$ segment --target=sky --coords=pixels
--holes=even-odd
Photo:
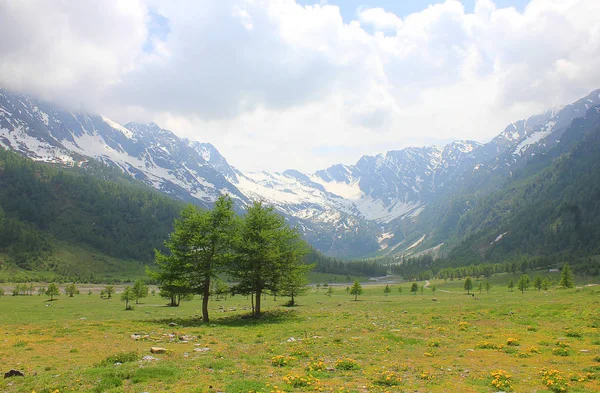
[[[298,169],[307,173],[339,163],[353,164],[363,155],[372,155],[411,146],[443,145],[458,138],[487,142],[510,123],[558,105],[567,104],[600,87],[600,0],[429,0],[295,0],[64,0],[60,2],[0,0],[0,87],[55,102],[69,109],[101,113],[121,123],[152,121],[182,137],[214,144],[230,163],[243,171]]]

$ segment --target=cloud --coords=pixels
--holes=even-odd
[[[337,162],[352,163],[361,156],[414,145],[441,143],[456,138],[488,141],[508,123],[553,106],[574,100],[600,86],[600,9],[596,0],[532,0],[522,13],[513,8],[499,8],[490,0],[477,0],[474,12],[469,14],[458,0],[448,0],[402,18],[380,7],[357,9],[357,20],[345,23],[338,7],[323,3],[304,7],[291,0],[267,0],[175,1],[158,0],[46,3],[0,0],[0,85],[76,104],[89,103],[118,120],[153,120],[184,137],[211,142],[234,164],[243,169],[283,170],[290,167],[311,171]]]
[[[146,6],[137,0],[123,2],[96,0],[87,1],[67,0],[61,2],[0,0],[0,86],[14,90],[35,94],[49,100],[85,104],[100,96],[105,89],[118,82],[118,78],[135,66],[137,57],[146,38]]]

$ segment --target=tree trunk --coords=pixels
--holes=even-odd
[[[202,308],[203,322],[209,322],[208,304],[210,295],[210,277],[207,277],[204,281],[203,295],[202,300]]]
[[[261,310],[261,302],[262,292],[259,290],[257,290],[256,295],[256,303],[254,315],[256,316],[260,316]]]

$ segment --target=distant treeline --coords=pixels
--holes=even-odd
[[[584,257],[577,258],[576,256],[566,254],[564,255],[540,256],[519,256],[502,263],[493,263],[473,264],[465,266],[458,266],[454,260],[440,259],[435,260],[429,255],[408,259],[401,264],[392,265],[392,272],[402,276],[407,280],[425,280],[434,278],[447,279],[460,279],[466,277],[488,277],[498,273],[524,273],[529,271],[558,268],[568,261],[576,275],[600,275],[600,258]]]
[[[343,261],[326,256],[312,248],[310,252],[306,257],[307,263],[315,264],[313,271],[322,273],[346,275],[351,276],[375,277],[385,275],[388,269],[383,265],[375,261]]]

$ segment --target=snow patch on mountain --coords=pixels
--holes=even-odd
[[[552,132],[553,128],[556,124],[556,121],[549,121],[542,129],[541,131],[535,132],[527,137],[527,138],[519,143],[514,149],[513,154],[520,156],[529,146],[537,144],[542,140],[549,136]]]
[[[11,130],[4,128],[0,128],[0,146],[17,151],[35,160],[53,163],[58,163],[66,165],[74,165],[74,160],[68,152],[58,147],[50,145],[46,142],[30,135],[22,128],[19,126]]]
[[[364,218],[381,223],[388,223],[397,218],[412,213],[421,206],[421,202],[406,202],[397,199],[387,204],[383,201],[379,199],[375,199],[371,196],[367,196],[359,200],[354,201],[354,203]]]
[[[120,132],[125,136],[131,140],[134,136],[133,132],[110,119],[104,116],[100,116],[102,117],[100,118],[112,128],[119,131]]]
[[[406,250],[407,251],[412,249],[416,247],[422,243],[425,239],[426,238],[426,234],[423,234],[421,238],[420,238],[415,242],[409,246]]]

